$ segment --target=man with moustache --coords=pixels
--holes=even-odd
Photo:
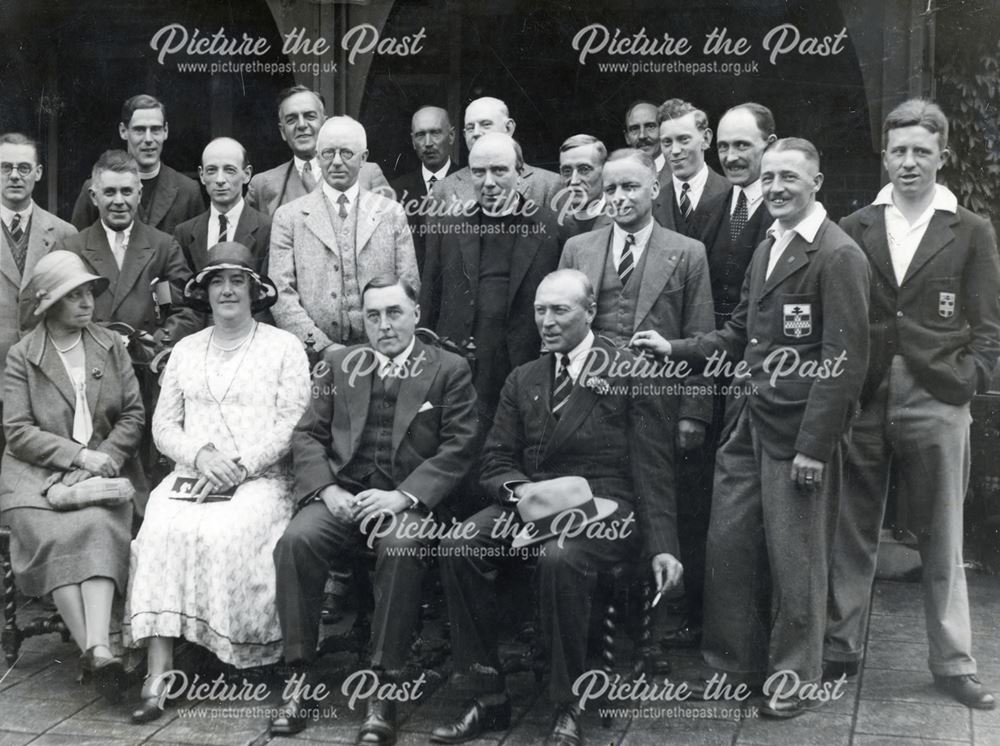
[[[560,171],[565,187],[552,204],[566,238],[610,225],[613,221],[608,213],[602,178],[603,167],[607,157],[607,150],[603,143],[591,135],[582,134],[572,136],[561,144],[559,159]]]
[[[977,391],[986,391],[1000,351],[1000,272],[991,222],[960,207],[954,194],[935,180],[947,156],[948,120],[935,102],[913,98],[892,109],[883,124],[883,162],[890,180],[871,204],[844,219],[840,225],[858,241],[873,268],[870,317],[872,355],[861,397],[861,412],[852,429],[831,580],[824,669],[828,677],[855,676],[864,651],[865,627],[890,474],[894,473],[912,532],[916,534],[923,567],[922,579],[931,671],[937,688],[968,707],[993,710],[996,698],[979,682],[972,644],[963,554],[963,505],[970,478],[970,401]]]
[[[271,169],[254,175],[249,184],[246,199],[248,205],[271,218],[279,207],[316,190],[323,184],[323,168],[317,156],[317,136],[326,119],[324,99],[306,86],[297,85],[280,91],[278,98],[278,125],[280,137],[292,150],[292,159]],[[361,188],[377,192],[388,185],[377,163],[366,162],[359,168],[358,181]]]
[[[255,271],[263,275],[268,273],[267,256],[270,234],[270,219],[247,205],[243,195],[243,187],[251,178],[252,170],[245,148],[234,139],[223,137],[212,140],[203,150],[199,176],[210,198],[209,210],[177,227],[174,234],[194,274],[211,263],[211,249],[218,243],[235,241],[249,248],[255,259]]]
[[[516,125],[503,101],[490,97],[482,97],[469,103],[464,114],[464,138],[470,154],[474,143],[487,132],[505,133],[513,138]],[[523,198],[551,210],[552,199],[563,186],[559,175],[543,169],[522,163],[515,189]],[[442,181],[435,191],[437,198],[452,208],[454,214],[460,214],[463,208],[473,206],[477,201],[474,179],[468,166],[457,171]]]
[[[413,631],[419,620],[422,583],[432,540],[417,526],[455,490],[471,463],[476,432],[475,393],[465,359],[418,340],[414,335],[419,312],[415,287],[395,276],[372,278],[363,290],[363,310],[367,344],[325,352],[325,373],[315,380],[317,393],[292,436],[295,471],[293,497],[301,507],[274,548],[278,610],[284,644],[284,658],[292,673],[306,673],[316,654],[323,586],[332,563],[342,563],[368,546],[376,551],[374,605],[371,634],[371,663],[381,682],[401,685]],[[367,715],[356,740],[360,744],[394,744],[397,718],[395,702],[375,696],[367,699]],[[299,694],[286,699],[270,726],[272,735],[293,735],[307,726],[310,704]]]
[[[204,210],[204,203],[199,186],[196,182],[161,162],[163,146],[168,136],[168,125],[164,103],[146,93],[130,97],[123,105],[119,125],[119,134],[137,165],[142,187],[142,195],[135,216],[138,221],[165,233],[172,234],[177,225],[196,216]],[[88,179],[84,184],[73,210],[71,221],[78,230],[83,231],[98,219],[98,211],[91,197],[91,183]]]
[[[667,165],[665,157],[661,150],[659,134],[658,109],[657,105],[647,100],[639,100],[630,105],[626,112],[625,121],[624,136],[627,146],[645,152],[654,162],[654,166],[658,175],[663,174]],[[669,176],[669,168],[665,172]]]
[[[492,418],[505,377],[512,369],[539,356],[541,344],[530,307],[538,282],[558,265],[560,248],[554,214],[523,199],[516,189],[523,162],[519,145],[507,134],[492,132],[477,137],[469,154],[469,168],[475,191],[476,208],[471,215],[447,215],[430,226],[421,293],[421,324],[460,344],[474,338],[476,350],[476,386],[483,418]]]
[[[5,364],[8,351],[21,337],[21,329],[29,324],[28,318],[21,319],[19,309],[19,294],[27,285],[34,264],[60,240],[75,233],[77,229],[33,203],[33,188],[42,175],[37,143],[21,133],[5,133],[0,136],[0,222],[3,226],[0,241],[0,341],[0,371]],[[3,393],[0,389],[0,421],[3,413]],[[0,427],[0,453],[6,440]]]
[[[461,687],[472,695],[457,720],[432,730],[431,742],[455,744],[479,738],[486,731],[507,729],[510,725],[511,705],[497,649],[497,602],[494,586],[500,569],[523,561],[531,544],[538,544],[536,571],[541,638],[550,662],[549,696],[555,712],[546,745],[577,746],[583,742],[574,683],[585,671],[589,621],[599,573],[624,560],[640,560],[651,572],[658,592],[674,586],[681,577],[671,491],[661,489],[669,480],[669,445],[659,434],[657,395],[639,388],[639,379],[612,373],[635,363],[632,353],[614,348],[590,329],[597,310],[595,291],[584,273],[562,269],[546,276],[538,286],[532,307],[538,330],[550,354],[520,366],[507,377],[494,425],[486,441],[481,479],[493,502],[442,542],[440,565],[448,608],[455,674]],[[570,505],[615,533],[591,533],[587,529],[566,537],[544,528],[544,519],[551,520]],[[521,530],[518,537],[495,528],[506,524]]]
[[[419,281],[412,239],[403,211],[398,203],[360,186],[359,174],[367,158],[367,136],[362,124],[349,117],[332,117],[323,124],[316,139],[318,159],[322,169],[323,186],[299,199],[279,207],[272,222],[269,256],[271,275],[278,289],[278,299],[272,310],[276,325],[297,335],[304,342],[312,341],[317,349],[362,343],[366,339],[360,291],[373,277],[392,273],[417,286]]]
[[[732,108],[719,120],[717,138],[717,149],[724,172],[732,187],[708,218],[703,235],[706,247],[714,308],[714,327],[721,330],[738,304],[747,268],[755,249],[765,238],[772,221],[763,205],[760,177],[761,158],[767,146],[775,140],[773,116],[768,108],[756,103],[749,102]],[[674,648],[697,647],[701,636],[706,539],[708,530],[716,450],[723,425],[727,397],[717,387],[709,428],[702,446],[679,455],[677,474],[679,534],[685,538],[682,548],[685,568],[684,597],[671,601],[667,606],[674,620],[669,629],[660,636],[661,644]],[[715,376],[716,386],[732,384],[732,376]]]
[[[429,202],[428,198],[436,184],[459,169],[450,159],[455,134],[446,110],[440,107],[424,106],[415,112],[411,121],[411,139],[414,150],[421,163],[421,169],[398,177],[391,184],[397,200],[403,205],[413,236],[418,268],[422,269],[425,249],[425,225]]]
[[[705,153],[711,144],[712,134],[706,114],[689,103],[678,99],[670,99],[658,108],[660,147],[667,161],[666,167],[660,174],[660,193],[654,208],[654,217],[662,226],[700,240],[707,219],[717,204],[730,189],[729,182],[705,164]]]
[[[655,330],[641,331],[632,339],[633,346],[697,366],[722,353],[731,361],[742,360],[749,373],[750,394],[741,398],[735,423],[718,452],[706,558],[703,655],[709,665],[754,686],[776,671],[791,671],[801,685],[765,700],[761,713],[788,719],[822,704],[808,695],[821,678],[829,560],[839,501],[844,442],[861,389],[868,358],[868,264],[858,246],[830,220],[815,197],[823,182],[816,147],[799,137],[776,141],[762,157],[762,184],[765,203],[774,220],[768,239],[753,256],[738,308],[723,328],[691,339],[666,341]]]

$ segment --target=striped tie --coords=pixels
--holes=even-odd
[[[625,243],[621,258],[618,265],[617,270],[622,286],[624,287],[634,269],[635,261],[633,250],[635,243],[635,234],[628,233],[625,239]]]
[[[685,220],[689,218],[692,212],[692,207],[689,194],[690,188],[690,184],[685,181],[682,185],[682,190],[679,205],[681,213]]]
[[[552,396],[552,413],[557,419],[560,415],[560,411],[566,403],[572,390],[572,380],[568,372],[569,362],[569,356],[565,354],[558,354],[557,359],[557,370]]]

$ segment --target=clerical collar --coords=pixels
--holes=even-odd
[[[158,162],[154,171],[149,173],[142,173],[141,171],[139,175],[141,180],[148,180],[153,179],[159,176],[162,167],[162,163]]]

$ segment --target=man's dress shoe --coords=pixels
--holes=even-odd
[[[356,742],[357,746],[392,746],[396,740],[396,710],[395,703],[388,701],[370,698],[367,703],[367,713],[366,718],[359,731]]]
[[[985,688],[974,674],[952,676],[942,676],[934,675],[935,687],[968,707],[977,709],[990,710],[995,708],[996,702],[994,695]]]
[[[583,742],[582,733],[579,722],[579,711],[574,704],[565,704],[557,707],[554,716],[552,729],[545,742],[546,746],[580,746]]]
[[[276,715],[270,721],[269,728],[271,735],[292,735],[303,731],[306,727],[308,720],[308,712],[303,697],[297,691],[296,694],[284,700]]]
[[[463,713],[456,721],[448,725],[435,728],[432,733],[430,740],[435,743],[452,744],[459,744],[479,737],[483,732],[509,729],[511,720],[511,703],[508,697],[501,703],[487,706],[477,699],[472,699],[465,704]]]

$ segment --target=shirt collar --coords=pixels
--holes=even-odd
[[[666,158],[662,152],[654,159],[654,165],[657,172],[658,173],[662,171],[666,163]]]
[[[15,211],[9,208],[4,205],[0,204],[0,218],[4,224],[9,227],[14,215],[18,213],[21,217],[21,225],[24,226],[30,217],[34,205],[33,200],[29,200],[28,206],[23,211]]]
[[[940,210],[956,214],[958,205],[957,198],[951,190],[940,184],[935,184],[935,194],[929,210],[933,211]],[[893,186],[890,182],[882,188],[876,197],[872,204],[876,206],[882,205],[895,207],[892,197],[893,193]]]
[[[241,197],[239,201],[225,213],[223,213],[212,203],[210,207],[210,220],[217,222],[220,214],[225,214],[230,225],[238,223],[246,201]]]
[[[322,173],[320,169],[318,158],[315,156],[308,161],[314,178],[318,181],[322,180]],[[293,155],[294,166],[300,177],[302,173],[304,165],[307,161],[298,157]]]
[[[677,178],[675,174],[671,176],[677,200],[679,199],[682,192],[684,183],[689,183],[689,192],[698,192],[703,188],[707,181],[708,175],[708,169],[707,164],[703,164],[702,169],[691,178],[685,181]]]
[[[323,192],[335,208],[339,208],[338,200],[341,194],[346,195],[348,200],[348,212],[356,204],[358,199],[360,188],[357,181],[345,191],[343,192],[332,187],[323,179],[322,186]]]
[[[740,191],[746,194],[748,206],[756,203],[762,199],[762,192],[761,181],[760,178],[748,185],[742,186],[734,185],[733,197],[730,209],[735,209],[739,196]]]
[[[442,180],[448,175],[448,170],[451,165],[450,157],[439,171],[432,172],[424,165],[421,166],[421,171],[423,180],[425,183],[430,180],[431,176],[435,176],[438,182]]]
[[[633,234],[635,237],[635,245],[636,249],[646,246],[653,230],[655,220],[650,220],[646,226]],[[614,223],[613,228],[614,233],[618,240],[624,242],[629,232],[620,227],[618,223]]]
[[[811,212],[789,231],[784,230],[776,219],[768,230],[768,235],[773,237],[777,240],[782,238],[786,233],[791,232],[797,233],[810,244],[814,241],[816,235],[824,220],[827,216],[827,212],[821,203],[816,202]]]
[[[595,340],[595,336],[592,330],[588,330],[587,334],[579,344],[567,353],[558,353],[558,355],[566,354],[569,358],[569,363],[568,367],[571,377],[575,379],[579,375],[584,359],[594,345]],[[561,358],[557,357],[557,361],[561,361]]]
[[[122,231],[115,231],[102,221],[101,223],[107,238],[109,247],[113,249],[115,244],[114,239],[116,233],[120,232],[123,234],[124,244],[127,247],[130,237],[131,231],[135,224],[134,219],[127,228]]]
[[[386,377],[388,367],[392,364],[399,366],[405,365],[414,348],[416,336],[413,336],[406,348],[394,357],[390,358],[377,350],[373,349],[378,364],[378,375],[382,378]]]

